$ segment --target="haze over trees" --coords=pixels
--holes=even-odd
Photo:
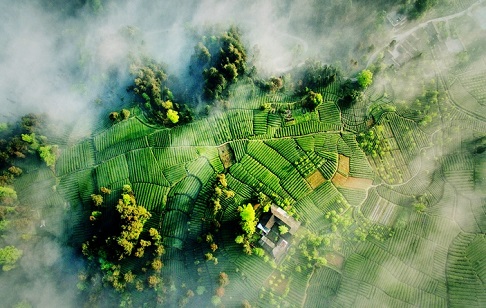
[[[4,96],[0,140],[0,268],[0,296],[5,307],[113,307],[179,306],[274,307],[431,306],[483,307],[486,255],[483,181],[485,177],[484,85],[482,13],[484,6],[474,0],[457,1],[434,8],[435,1],[297,1],[258,3],[181,1],[177,2],[76,1],[68,4],[56,1],[0,5],[5,30],[0,39],[5,44],[0,63],[5,77],[0,90]],[[13,113],[37,110],[60,113],[54,118],[29,114],[15,123]],[[66,117],[66,126],[59,126],[58,119]],[[231,19],[241,28],[225,25]]]

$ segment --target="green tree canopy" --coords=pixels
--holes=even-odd
[[[307,96],[304,101],[304,106],[312,110],[314,110],[317,106],[323,102],[323,98],[321,94],[311,91],[310,90]]]
[[[255,212],[254,208],[253,208],[252,204],[248,203],[247,205],[240,207],[239,206],[240,212],[240,216],[242,220],[242,229],[250,236],[254,233],[256,229]]]
[[[174,124],[175,124],[179,121],[179,117],[178,112],[172,109],[169,109],[167,112],[167,118]]]
[[[357,77],[357,81],[361,88],[365,89],[366,88],[372,83],[373,73],[369,70],[365,69],[359,73]]]
[[[0,264],[3,265],[2,268],[3,271],[8,271],[15,268],[17,260],[21,257],[23,253],[22,250],[20,250],[13,246],[7,246],[1,249],[0,250]]]

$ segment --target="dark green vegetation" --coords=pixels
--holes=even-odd
[[[86,265],[78,274],[77,290],[88,306],[219,306],[291,306],[326,307],[382,306],[393,307],[481,307],[485,305],[486,228],[484,184],[486,127],[484,123],[484,67],[474,68],[477,63],[461,58],[469,67],[458,69],[453,60],[446,68],[438,69],[449,32],[419,27],[412,36],[387,46],[387,52],[367,69],[356,69],[349,77],[333,66],[310,60],[283,76],[262,77],[247,71],[246,49],[236,28],[202,38],[192,59],[192,73],[201,88],[189,95],[172,94],[172,81],[164,66],[146,58],[132,66],[134,103],[125,105],[98,122],[86,138],[74,141],[60,134],[37,131],[36,117],[26,117],[18,127],[4,126],[2,185],[0,189],[0,231],[2,235],[0,263],[4,271],[16,271],[33,238],[40,239],[56,228],[64,230],[63,240],[85,257]],[[189,96],[203,97],[204,111],[194,104],[184,107]],[[21,237],[25,246],[10,246],[9,237]],[[409,69],[429,77],[404,78]],[[434,64],[423,69],[420,57]],[[300,228],[294,230],[293,218],[300,222]],[[264,229],[273,218],[274,227]],[[438,44],[418,44],[438,40]],[[407,57],[418,52],[419,58]]]
[[[241,36],[238,29],[233,26],[227,31],[225,31],[220,34],[211,34],[203,35],[195,47],[191,62],[190,73],[196,81],[203,77],[203,93],[206,99],[213,100],[221,99],[228,96],[227,88],[245,75],[247,67],[246,62],[246,50],[241,40]]]

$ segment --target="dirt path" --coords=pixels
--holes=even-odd
[[[394,46],[398,46],[400,42],[404,40],[418,30],[423,28],[427,26],[428,24],[433,22],[448,21],[464,15],[472,15],[472,10],[476,7],[480,5],[484,0],[479,0],[466,9],[460,12],[456,13],[446,16],[435,18],[425,21],[406,31],[402,33],[399,33],[393,36],[393,40],[395,40],[397,44]],[[373,53],[370,57],[367,63],[366,67],[370,66],[376,58],[379,53],[380,53],[388,47],[387,45]]]

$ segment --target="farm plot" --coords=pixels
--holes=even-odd
[[[215,174],[214,170],[207,159],[205,157],[201,157],[196,160],[186,163],[186,169],[188,173],[188,174],[196,176],[200,180],[203,185],[206,184],[209,180]]]
[[[332,269],[326,267],[316,269],[309,281],[309,286],[307,289],[307,297],[304,306],[311,307],[328,307],[331,303],[339,288],[340,283],[341,279],[341,274]]]
[[[368,198],[374,202],[367,200],[361,209],[363,214],[369,219],[373,222],[388,226],[392,226],[398,214],[400,207],[380,197],[375,193],[373,193],[371,198]]]
[[[249,143],[245,140],[236,140],[229,143],[231,148],[233,151],[235,159],[237,162],[241,161],[241,160],[246,153],[247,151],[247,143]]]
[[[116,144],[106,148],[103,150],[96,153],[96,161],[104,161],[127,152],[130,151],[146,147],[148,147],[147,137],[143,136],[138,138],[127,140],[121,143]]]
[[[163,215],[161,232],[164,239],[164,244],[167,242],[170,246],[181,249],[183,242],[187,239],[188,223],[189,219],[186,213],[176,210],[172,210],[167,212]],[[177,239],[176,241],[170,240],[168,238]]]
[[[449,302],[452,307],[484,307],[486,303],[485,281],[486,277],[486,264],[485,260],[486,246],[484,235],[477,235],[460,233],[449,248],[446,273],[447,277],[449,293]]]
[[[267,133],[267,124],[268,110],[253,110],[253,130],[255,135],[262,135],[266,133]]]
[[[151,148],[142,148],[142,149],[131,151],[126,154],[126,157],[129,170],[129,178],[132,183],[152,183],[164,186],[170,186],[170,184],[163,174],[162,171],[157,162]]]
[[[129,175],[129,171],[127,161],[125,155],[119,155],[107,161],[102,163],[95,168],[95,172],[98,186],[101,187],[111,187],[113,183],[120,182],[126,180],[128,183]]]
[[[167,200],[167,195],[170,188],[150,183],[133,183],[133,189],[137,195],[137,203],[141,205],[151,212],[161,213],[165,208]]]
[[[189,175],[179,182],[170,190],[169,195],[170,196],[174,196],[178,194],[183,194],[187,196],[192,199],[195,199],[199,193],[200,190],[202,185],[200,180],[197,177]]]
[[[187,129],[190,130],[185,133],[185,136],[190,135],[188,136],[193,136],[194,139],[193,144],[197,145],[208,146],[217,146],[216,142],[214,139],[214,129],[210,125],[209,121],[206,119],[202,119],[188,124]]]
[[[341,114],[339,109],[337,105],[332,101],[326,101],[317,107],[317,110],[319,114],[319,119],[321,122],[339,125],[341,125]]]
[[[199,155],[195,147],[185,146],[178,147],[158,148],[153,148],[153,153],[161,169],[165,169],[179,164],[188,162],[197,159]]]
[[[73,172],[77,170],[88,168],[93,166],[95,162],[94,151],[92,143],[88,140],[74,145],[72,147],[61,150],[61,154],[56,162],[56,176],[61,176]]]
[[[94,145],[96,151],[100,152],[110,147],[128,140],[135,139],[145,136],[149,134],[155,130],[147,126],[140,122],[137,118],[134,117],[115,124],[106,130],[97,135],[95,135],[93,139]]]
[[[232,110],[226,114],[231,132],[234,139],[239,139],[246,138],[253,135],[253,110]]]
[[[161,129],[147,136],[148,142],[151,147],[161,147],[159,148],[167,147],[171,146],[171,130],[169,129]]]
[[[270,147],[276,151],[284,158],[289,162],[294,163],[299,160],[301,156],[306,155],[299,147],[293,138],[284,138],[282,139],[273,139],[264,141],[266,145],[270,146]]]

